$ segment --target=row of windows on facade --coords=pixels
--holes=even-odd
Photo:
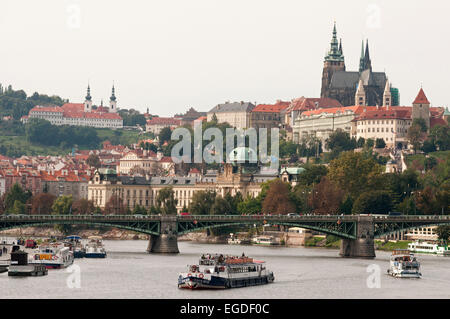
[[[378,124],[385,124],[385,120],[368,120],[364,121],[359,121],[358,125]],[[398,124],[403,125],[411,125],[411,121],[405,120],[397,120]],[[390,120],[390,123],[389,122],[389,120],[386,120],[386,124],[393,124],[394,124],[394,120]]]
[[[377,127],[375,132],[375,128],[367,128],[367,132],[366,129],[357,129],[357,132],[360,133],[364,133],[369,132],[367,133],[373,132],[371,133],[380,132],[384,132],[388,133],[389,132],[394,133],[394,128],[391,128],[390,132],[388,127],[387,126],[385,131],[383,127],[381,128]],[[407,129],[405,128],[397,128],[397,132],[400,133],[406,133],[407,131]]]

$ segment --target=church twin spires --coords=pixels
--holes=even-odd
[[[115,95],[115,90],[114,83],[112,89],[112,94],[110,98],[109,110],[108,112],[112,113],[116,113],[117,111],[117,99]],[[87,94],[85,98],[84,107],[84,112],[92,112],[92,98],[90,94],[90,85],[88,84],[87,90]],[[103,108],[103,99],[101,105]]]

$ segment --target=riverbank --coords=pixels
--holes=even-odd
[[[148,235],[144,234],[137,233],[132,231],[124,230],[113,228],[109,228],[87,229],[75,225],[72,229],[71,233],[78,235],[84,238],[91,236],[101,236],[105,239],[118,240],[148,240]],[[27,227],[23,228],[13,229],[2,231],[0,233],[0,237],[63,237],[66,235],[54,227]]]

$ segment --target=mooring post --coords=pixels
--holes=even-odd
[[[375,258],[374,235],[374,220],[372,216],[358,216],[357,225],[357,230],[356,239],[343,239],[341,243],[340,252],[340,256],[344,257],[359,258]]]
[[[149,242],[147,252],[152,253],[179,253],[178,247],[177,236],[177,220],[176,216],[161,216],[160,235],[149,235]]]

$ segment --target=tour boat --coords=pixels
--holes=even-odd
[[[65,247],[63,243],[46,243],[48,244],[43,244],[39,247],[38,251],[33,254],[32,255],[28,263],[32,265],[45,265],[46,268],[51,269],[56,269],[65,268],[73,264],[74,258],[73,254],[69,247]]]
[[[89,239],[89,241],[86,245],[85,252],[85,258],[106,258],[107,255],[102,242],[102,237],[100,236],[91,236],[87,238]]]
[[[414,256],[409,250],[403,249],[393,250],[390,260],[390,267],[387,271],[388,274],[394,277],[409,278],[419,278],[423,275],[420,272],[420,264]]]
[[[201,256],[198,265],[188,265],[187,272],[180,273],[178,279],[178,288],[199,289],[220,289],[261,285],[270,283],[274,281],[274,276],[272,271],[267,270],[265,262],[261,261],[257,261],[245,256],[231,256],[205,254]]]
[[[408,245],[408,249],[410,252],[422,254],[431,254],[439,256],[450,256],[450,251],[447,245],[445,246],[441,246],[437,244],[429,243],[425,241],[423,242],[415,241],[417,242],[409,243]]]
[[[256,236],[252,238],[252,244],[261,245],[271,246],[272,245],[277,245],[279,244],[273,236],[266,236],[262,235],[260,236]]]
[[[85,248],[82,243],[81,240],[81,236],[71,235],[65,238],[72,252],[73,252],[74,258],[81,258],[85,257]]]

